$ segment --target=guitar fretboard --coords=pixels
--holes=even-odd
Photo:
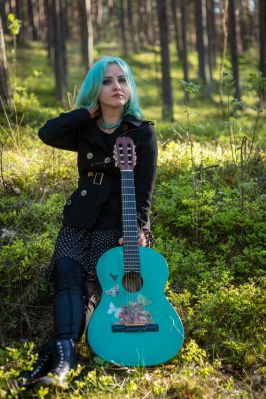
[[[122,208],[123,230],[124,263],[124,271],[128,272],[132,271],[140,273],[140,258],[139,253],[138,232],[135,195],[134,175],[132,170],[121,170],[122,194]]]

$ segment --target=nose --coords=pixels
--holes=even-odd
[[[114,85],[113,86],[114,90],[116,90],[120,89],[120,85],[118,81],[119,80],[114,80]]]

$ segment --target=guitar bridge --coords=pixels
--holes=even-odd
[[[134,332],[154,332],[159,331],[159,326],[160,325],[152,323],[154,324],[118,324],[112,325],[112,332],[118,333],[121,332],[129,332],[127,333]]]

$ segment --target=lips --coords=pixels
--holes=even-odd
[[[122,98],[125,96],[122,94],[118,94],[120,93],[114,95],[111,97],[118,98]]]

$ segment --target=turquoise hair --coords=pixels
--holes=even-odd
[[[125,61],[118,57],[110,56],[104,56],[97,61],[90,69],[85,79],[82,84],[78,95],[76,99],[76,105],[79,107],[85,107],[89,110],[93,109],[97,106],[98,102],[99,95],[101,90],[105,72],[109,64],[115,63],[122,69],[127,81],[131,94],[129,99],[124,108],[123,116],[128,114],[132,114],[136,117],[140,119],[142,116],[142,112],[140,108],[136,85],[131,71],[129,65]]]

